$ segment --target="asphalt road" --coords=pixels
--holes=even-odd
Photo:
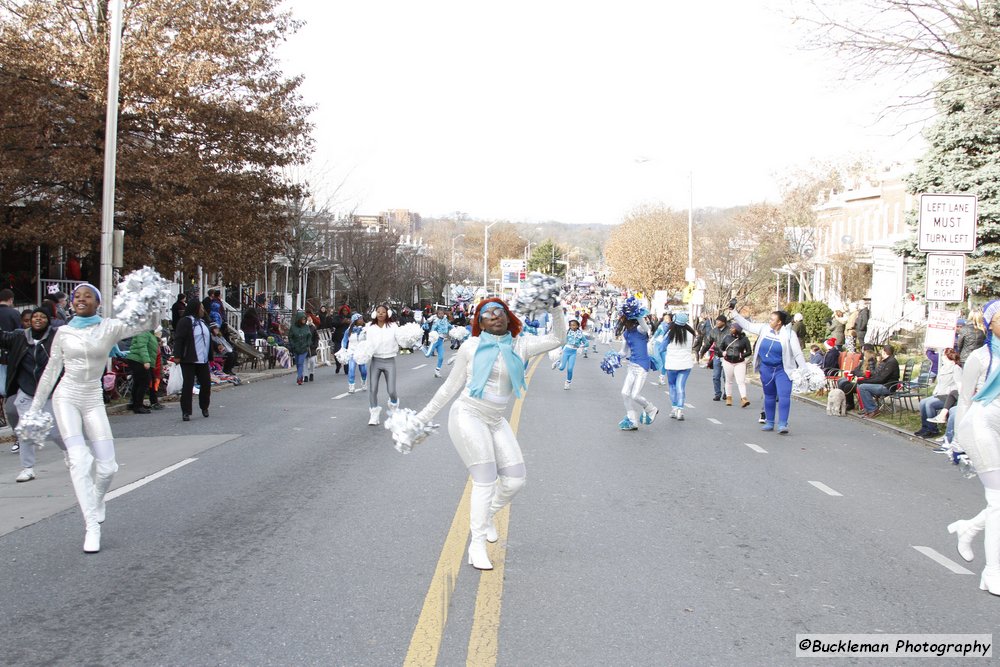
[[[982,544],[972,565],[959,560],[945,526],[982,508],[982,490],[924,445],[855,420],[830,417],[814,405],[793,404],[790,436],[758,431],[759,388],[747,410],[711,401],[710,371],[696,368],[689,383],[687,420],[677,423],[663,410],[655,423],[636,432],[619,432],[621,377],[607,377],[595,356],[578,360],[572,391],[543,358],[521,409],[518,436],[526,455],[529,482],[510,510],[507,536],[491,552],[502,570],[482,574],[459,562],[439,592],[434,575],[447,560],[449,533],[459,508],[467,476],[443,429],[408,457],[394,451],[387,431],[367,425],[367,395],[344,396],[347,380],[324,367],[314,383],[296,386],[292,375],[217,393],[210,418],[182,423],[176,404],[158,414],[112,417],[123,469],[117,487],[166,468],[169,472],[110,501],[100,555],[82,554],[83,523],[72,501],[68,476],[48,449],[46,493],[0,483],[1,502],[20,516],[57,498],[67,502],[1,537],[0,664],[23,665],[395,665],[405,662],[418,629],[437,631],[436,664],[563,665],[792,665],[797,633],[993,633],[1000,601],[978,589]],[[399,392],[403,407],[420,408],[438,385],[429,359],[399,356]],[[486,638],[496,654],[470,653],[491,617],[499,624]],[[916,548],[927,547],[974,574],[957,574]],[[647,385],[644,394],[662,408],[670,406],[662,387]]]

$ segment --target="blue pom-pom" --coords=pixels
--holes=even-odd
[[[608,351],[605,355],[600,365],[602,371],[612,376],[613,376],[616,369],[621,368],[622,363],[620,354],[614,351]]]
[[[643,304],[638,301],[634,296],[630,296],[619,306],[619,314],[623,316],[627,319],[640,319],[645,316],[647,312]]]

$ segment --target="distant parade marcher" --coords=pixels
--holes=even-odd
[[[552,363],[552,368],[566,372],[566,380],[563,388],[567,390],[571,388],[577,354],[580,349],[586,349],[588,342],[588,336],[581,330],[579,321],[574,320],[570,320],[565,344],[563,348],[560,360]]]
[[[384,376],[389,397],[388,410],[393,412],[399,404],[396,388],[396,358],[399,348],[395,335],[398,327],[394,319],[396,313],[386,305],[379,305],[372,314],[372,321],[365,327],[366,339],[372,346],[373,350],[369,370],[370,382],[369,387],[370,425],[379,425],[381,409],[378,402],[380,380]]]

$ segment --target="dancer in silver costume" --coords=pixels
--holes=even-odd
[[[69,457],[71,480],[85,520],[86,532],[83,550],[89,554],[100,551],[101,524],[106,516],[104,498],[117,467],[112,433],[103,401],[101,382],[110,349],[120,340],[153,328],[158,314],[152,313],[143,321],[132,327],[117,319],[102,319],[96,314],[101,303],[101,294],[95,286],[85,283],[74,289],[72,306],[75,316],[69,323],[56,331],[49,361],[41,378],[30,411],[41,410],[52,392],[53,413]],[[84,435],[90,440],[88,448]]]
[[[560,347],[566,335],[566,324],[561,309],[551,309],[555,324],[551,334],[542,336],[520,336],[521,323],[502,299],[492,298],[479,303],[473,315],[473,334],[459,349],[455,356],[456,363],[448,378],[416,418],[426,424],[461,390],[460,398],[453,403],[449,413],[449,434],[473,481],[470,510],[470,531],[469,564],[480,570],[493,569],[486,550],[486,541],[495,542],[498,538],[492,516],[508,504],[525,483],[526,470],[520,446],[504,415],[512,395],[520,396],[524,387],[525,363],[532,357]]]
[[[948,526],[948,532],[957,534],[959,554],[967,561],[973,560],[972,541],[978,533],[984,531],[985,567],[981,575],[980,588],[1000,596],[1000,300],[994,300],[984,306],[984,321],[987,327],[986,344],[973,352],[967,359],[964,366],[956,420],[957,426],[957,441],[966,452],[983,486],[987,507],[971,519],[956,521]]]

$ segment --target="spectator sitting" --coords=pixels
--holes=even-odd
[[[837,344],[836,338],[830,337],[825,343],[827,350],[823,357],[822,366],[825,373],[829,376],[833,375],[837,371],[839,371],[840,357],[840,350]]]
[[[858,396],[860,403],[861,416],[874,416],[878,412],[874,396],[886,396],[892,393],[898,388],[900,373],[899,365],[894,355],[894,348],[888,344],[884,344],[881,349],[881,360],[872,376],[858,380]]]
[[[813,344],[810,349],[811,353],[808,362],[822,367],[824,359],[824,356],[819,345]]]
[[[862,349],[862,358],[860,362],[851,374],[838,382],[838,388],[845,392],[846,398],[846,409],[850,411],[855,409],[855,398],[858,382],[857,378],[869,378],[877,369],[877,359],[875,355],[874,346],[870,344],[865,344]]]
[[[939,370],[939,354],[934,348],[927,348],[925,351],[925,355],[931,363],[930,373],[929,377],[933,379],[937,377]]]
[[[222,357],[223,372],[228,375],[231,374],[233,369],[236,364],[237,356],[231,343],[224,336],[219,325],[213,322],[210,328],[211,338],[214,352],[214,356]]]

